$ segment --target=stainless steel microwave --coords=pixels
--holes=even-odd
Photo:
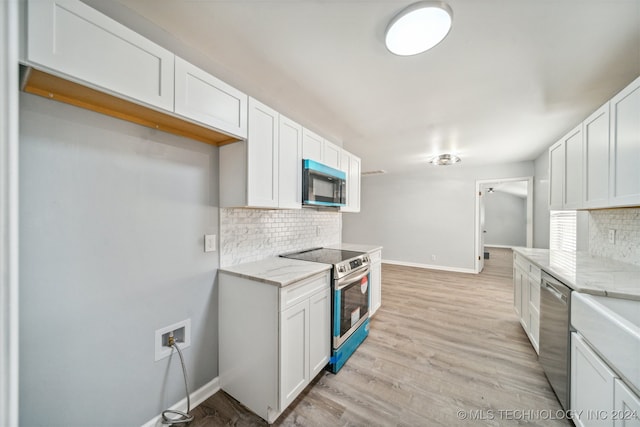
[[[345,172],[330,167],[318,162],[308,159],[303,159],[303,177],[302,181],[303,185],[303,205],[312,206],[333,206],[338,207],[346,205],[346,176]]]

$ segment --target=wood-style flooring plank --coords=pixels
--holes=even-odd
[[[561,408],[546,379],[534,351],[513,310],[512,269],[512,250],[491,248],[483,272],[479,275],[447,272],[383,264],[382,306],[372,320],[370,335],[337,375],[323,371],[278,419],[274,425],[291,426],[455,426],[487,425],[571,426],[571,422],[557,416]],[[222,426],[258,426],[267,424],[221,390],[194,410],[195,419],[191,425],[199,427]]]

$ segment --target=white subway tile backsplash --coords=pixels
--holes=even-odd
[[[624,262],[640,265],[640,208],[622,208],[620,209],[594,210],[589,212],[589,251],[592,255],[605,257]],[[608,234],[611,229],[615,230],[615,244],[609,243],[609,238]]]
[[[220,208],[220,265],[224,267],[258,260],[288,252],[314,247],[333,245],[341,242],[342,226],[342,214],[338,212],[309,209],[293,210],[265,210],[234,208]]]

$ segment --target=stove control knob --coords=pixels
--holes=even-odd
[[[344,266],[340,266],[338,269],[338,270],[340,273],[344,273],[345,272],[345,268]]]

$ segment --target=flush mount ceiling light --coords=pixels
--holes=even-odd
[[[452,165],[461,161],[459,157],[452,154],[441,154],[431,159],[430,162],[434,165],[440,165],[445,166]]]
[[[422,1],[410,5],[395,16],[388,25],[385,35],[385,42],[389,51],[397,55],[404,56],[419,54],[432,48],[442,41],[449,32],[452,22],[452,10],[446,3],[435,1]]]

